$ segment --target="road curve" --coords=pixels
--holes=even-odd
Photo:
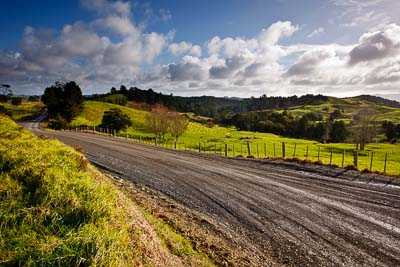
[[[301,165],[263,161],[236,159],[229,159],[217,156],[200,154],[192,152],[182,152],[86,133],[43,131],[29,124],[23,125],[39,135],[44,134],[54,137],[71,146],[81,146],[89,159],[112,170],[137,183],[158,191],[189,208],[216,221],[238,240],[238,246],[246,247],[266,265],[272,260],[277,264],[296,266],[400,266],[400,183],[396,180],[341,170],[330,171],[324,167],[305,167]]]

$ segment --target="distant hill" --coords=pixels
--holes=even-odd
[[[272,110],[288,110],[296,116],[301,116],[307,113],[312,112],[319,114],[325,118],[336,109],[340,110],[344,115],[344,119],[350,119],[360,108],[368,106],[372,107],[378,110],[380,120],[385,120],[400,121],[399,111],[400,103],[396,101],[385,99],[381,97],[367,95],[345,98],[339,98],[320,95],[307,95],[299,96],[279,97],[263,95],[259,97],[244,98],[204,96],[187,97],[168,95],[153,91],[153,89],[143,90],[133,86],[129,90],[122,86],[120,90],[114,90],[112,94],[87,96],[87,99],[101,101],[112,98],[113,95],[124,95],[133,107],[145,106],[147,111],[153,104],[162,104],[173,110],[186,113],[193,113],[197,115],[218,119],[234,114],[253,111]]]
[[[380,105],[388,106],[389,107],[400,108],[400,102],[395,101],[376,96],[368,95],[362,95],[358,96],[349,98],[350,99],[361,100],[366,101]]]
[[[216,118],[235,113],[269,109],[279,109],[288,108],[301,105],[318,105],[327,102],[329,98],[322,95],[311,95],[283,97],[268,97],[264,95],[258,98],[255,97],[242,99],[238,98],[216,97],[212,96],[203,96],[187,97],[168,95],[156,92],[151,89],[143,90],[136,87],[133,87],[129,89],[113,90],[113,94],[87,96],[87,100],[103,101],[112,95],[121,94],[126,96],[128,101],[132,101],[151,105],[158,104],[162,104],[171,109],[181,112],[191,112],[201,116]]]

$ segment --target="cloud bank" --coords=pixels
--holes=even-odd
[[[134,21],[131,2],[119,1],[112,2],[105,0],[81,0],[81,7],[95,13],[97,18],[88,22],[79,21],[66,25],[61,29],[40,29],[29,26],[25,28],[21,42],[16,51],[0,51],[0,79],[13,85],[16,93],[35,94],[41,93],[45,87],[58,80],[76,80],[84,89],[85,93],[103,92],[112,86],[125,85],[153,89],[180,95],[202,95],[233,96],[284,95],[318,93],[340,96],[354,95],[363,93],[396,96],[400,87],[400,26],[395,23],[387,24],[379,28],[367,31],[353,44],[343,45],[334,43],[328,44],[306,44],[289,42],[294,35],[304,34],[299,26],[290,21],[278,21],[260,30],[254,37],[227,37],[215,36],[201,44],[194,44],[189,41],[174,42],[174,30],[165,33],[148,32],[144,23]],[[370,8],[364,1],[336,0],[335,5],[345,6],[354,12]],[[322,26],[303,37],[310,40],[317,35],[327,32]],[[170,12],[164,9],[159,11],[159,19],[164,20],[171,20],[172,16]],[[149,14],[155,13],[147,8]]]

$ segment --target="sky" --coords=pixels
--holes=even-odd
[[[282,96],[312,94],[321,94],[342,97],[370,94],[400,101],[400,15],[400,1],[394,0],[198,0],[143,1],[113,0],[39,1],[17,0],[1,2],[0,33],[0,82],[10,84],[14,93],[27,95],[43,93],[44,89],[58,81],[77,81],[85,94],[108,92],[112,86],[119,88],[120,84],[159,91],[168,94],[187,96],[211,95],[235,97]]]

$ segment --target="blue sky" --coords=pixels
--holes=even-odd
[[[40,94],[45,87],[59,80],[76,80],[85,93],[105,92],[112,86],[126,85],[153,89],[177,95],[258,96],[262,94],[273,95],[284,95],[318,93],[340,96],[350,96],[360,94],[374,94],[400,100],[400,0],[293,0],[169,1],[84,0],[78,1],[50,1],[43,0],[2,2],[0,42],[0,82],[11,84],[16,94]]]

